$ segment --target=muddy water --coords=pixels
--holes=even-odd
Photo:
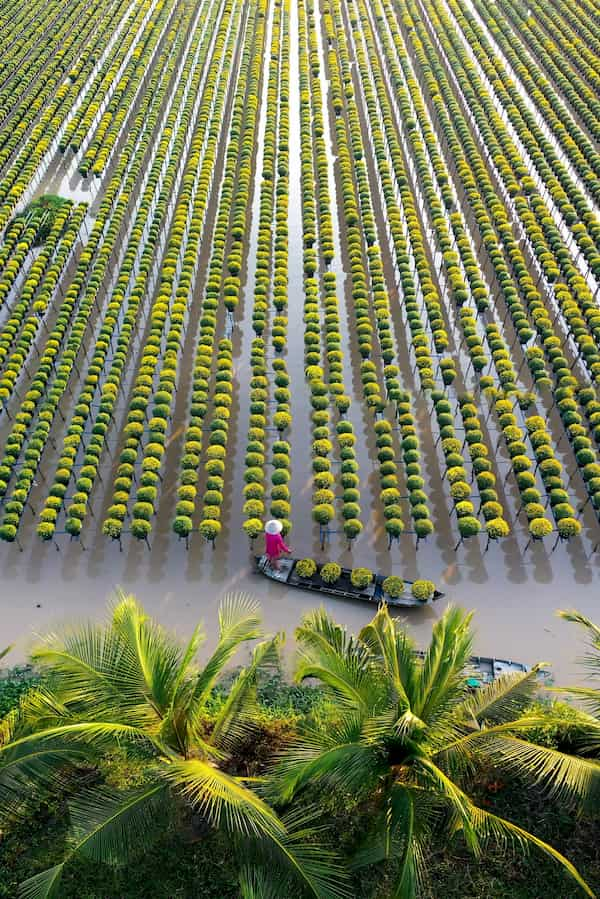
[[[188,551],[165,532],[159,536],[163,551],[156,554],[141,544],[125,543],[121,554],[117,545],[100,540],[84,551],[78,543],[65,543],[59,552],[51,546],[30,542],[21,554],[15,546],[0,546],[1,591],[3,614],[0,643],[20,640],[14,658],[23,656],[30,636],[66,619],[102,616],[108,594],[118,585],[139,595],[150,612],[183,636],[202,618],[209,634],[214,631],[219,598],[228,590],[248,590],[260,599],[268,630],[286,630],[290,649],[293,629],[300,617],[316,604],[312,594],[275,585],[254,572],[248,542],[237,522],[228,521],[228,540],[219,542],[214,550],[194,538]],[[559,546],[553,555],[543,547],[530,548],[525,555],[512,538],[484,554],[475,542],[452,553],[438,536],[420,547],[413,565],[401,564],[401,552],[394,547],[384,564],[385,553],[376,554],[385,570],[412,578],[420,574],[433,577],[447,596],[428,609],[407,610],[402,616],[419,642],[426,643],[432,624],[449,601],[475,611],[476,649],[483,654],[494,654],[530,662],[540,659],[552,662],[558,680],[572,680],[577,672],[573,663],[580,650],[574,629],[554,617],[554,609],[575,606],[597,620],[600,597],[598,560],[589,563],[577,549]],[[367,622],[373,610],[361,603],[330,599],[323,603],[333,616],[353,630]],[[355,565],[373,565],[375,558],[368,534],[355,545],[348,559]],[[310,551],[314,541],[313,529],[297,522],[292,540],[299,553]]]
[[[513,536],[485,553],[483,536],[454,550],[457,537],[435,441],[436,435],[424,397],[414,396],[423,456],[423,465],[437,532],[415,551],[414,537],[407,535],[388,552],[379,510],[375,514],[370,507],[376,499],[371,415],[364,413],[357,353],[348,351],[345,371],[360,451],[364,532],[349,552],[337,534],[324,554],[319,550],[317,530],[310,519],[310,408],[303,378],[302,271],[302,226],[300,214],[300,150],[298,94],[297,8],[290,4],[290,110],[289,321],[288,369],[292,378],[292,513],[294,524],[291,541],[295,554],[337,559],[348,565],[362,565],[409,578],[430,577],[447,595],[432,607],[405,611],[403,618],[421,645],[427,642],[431,627],[449,601],[475,611],[476,651],[531,662],[541,660],[553,662],[557,681],[575,679],[575,658],[581,653],[575,629],[555,619],[555,608],[575,606],[593,618],[600,619],[600,553],[590,556],[598,530],[590,528],[584,540],[551,551],[551,544],[524,549],[527,540],[524,524],[516,522]],[[293,629],[302,615],[316,604],[313,595],[273,584],[254,572],[253,553],[241,528],[243,459],[248,422],[247,408],[253,265],[248,263],[249,282],[238,311],[234,339],[238,393],[230,437],[229,488],[223,513],[223,533],[214,550],[195,533],[187,550],[170,532],[173,498],[167,499],[156,522],[151,548],[125,537],[122,549],[100,536],[100,519],[88,524],[83,545],[60,537],[59,548],[37,542],[31,522],[24,520],[23,553],[14,545],[0,545],[0,599],[4,613],[0,630],[0,645],[19,639],[14,659],[24,656],[31,635],[65,619],[102,616],[108,594],[118,585],[137,594],[152,614],[184,636],[201,618],[214,638],[218,599],[228,590],[248,590],[260,599],[268,631],[285,630],[288,634],[288,653],[293,647]],[[360,603],[330,599],[323,604],[336,618],[354,630],[365,624],[374,610]],[[74,172],[59,167],[48,173],[48,185],[79,200],[79,192],[88,190]],[[252,251],[256,243],[260,158],[258,153],[249,240]],[[343,333],[353,348],[352,311],[345,296],[340,304]],[[336,272],[341,285],[344,281],[344,260],[338,221],[335,217]],[[185,401],[177,405],[174,434],[184,425]],[[506,484],[509,508],[516,510],[518,503],[511,480]],[[337,182],[333,157],[330,161],[330,192],[335,199]],[[192,365],[191,345],[182,357],[182,367]],[[408,358],[399,360],[403,370],[410,372]],[[323,80],[323,100],[328,102],[328,85]],[[173,483],[175,472],[167,471],[166,484]],[[178,466],[178,453],[167,464]],[[406,339],[398,339],[398,347],[406,347]],[[190,372],[181,371],[185,385]],[[330,105],[327,126],[332,128]]]

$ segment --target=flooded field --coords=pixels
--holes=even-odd
[[[448,601],[474,610],[478,653],[552,665],[557,682],[574,679],[579,648],[574,630],[554,617],[556,608],[573,608],[600,619],[600,309],[600,120],[590,95],[592,54],[555,61],[538,51],[563,14],[566,42],[587,29],[587,4],[533,3],[532,21],[503,1],[411,0],[400,9],[390,0],[299,0],[139,3],[103,2],[97,36],[83,28],[72,51],[91,50],[60,102],[50,93],[34,114],[25,85],[0,127],[0,228],[0,434],[1,646],[19,639],[16,655],[24,655],[30,635],[73,616],[99,616],[116,585],[136,593],[152,614],[184,634],[201,618],[211,635],[221,594],[242,588],[261,598],[267,630],[292,632],[314,595],[270,583],[254,570],[265,519],[281,518],[294,556],[434,581],[445,598],[403,616],[421,644]],[[325,599],[326,607],[352,630],[363,625],[374,611],[360,602]],[[32,48],[41,79],[55,69],[36,41]],[[90,53],[112,17],[119,23],[100,54]],[[15,88],[17,68],[1,73],[0,91]],[[35,129],[43,118],[49,138],[43,147]],[[65,9],[61,26],[70,34],[76,23]],[[543,104],[531,86],[544,74]],[[55,209],[43,200],[50,194],[66,201]]]

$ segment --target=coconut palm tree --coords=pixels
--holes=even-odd
[[[253,719],[257,673],[277,661],[280,635],[256,643],[250,663],[238,673],[224,701],[211,713],[209,707],[224,669],[241,646],[262,636],[257,603],[244,594],[226,597],[219,610],[219,635],[216,648],[200,668],[195,661],[204,636],[199,625],[185,647],[148,616],[134,597],[120,594],[106,625],[84,624],[46,637],[32,654],[33,661],[46,673],[43,686],[28,693],[19,706],[0,725],[0,813],[6,821],[27,813],[42,788],[63,788],[67,776],[82,765],[88,768],[105,752],[123,751],[143,767],[142,783],[134,789],[118,790],[104,784],[79,789],[69,803],[70,829],[67,854],[59,864],[28,879],[21,887],[24,899],[57,896],[64,865],[79,855],[116,866],[144,850],[183,804],[204,822],[231,835],[232,851],[239,853],[242,893],[255,875],[256,883],[279,877],[295,881],[296,894],[335,898],[344,895],[344,879],[330,854],[316,844],[309,826],[297,816],[283,821],[254,790],[253,779],[233,775],[230,763],[240,741],[247,740]]]
[[[383,605],[370,623],[354,638],[320,609],[307,615],[296,632],[299,645],[297,679],[317,678],[331,696],[335,711],[331,718],[300,735],[292,747],[283,754],[272,773],[271,794],[286,802],[301,796],[305,787],[327,787],[329,792],[357,802],[357,812],[364,810],[372,825],[354,859],[356,867],[395,857],[399,865],[394,897],[410,899],[421,892],[428,846],[461,830],[468,847],[478,857],[488,841],[516,844],[522,850],[535,847],[560,863],[586,894],[593,895],[572,864],[552,847],[515,824],[479,807],[467,793],[478,767],[489,770],[491,766],[529,780],[559,800],[590,799],[599,795],[600,764],[535,745],[522,737],[547,718],[526,713],[536,689],[537,665],[529,672],[506,675],[470,693],[465,672],[472,649],[471,615],[450,606],[434,627],[429,647],[421,658],[404,630]]]

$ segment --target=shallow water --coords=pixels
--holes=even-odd
[[[286,630],[290,646],[293,629],[302,615],[315,605],[315,595],[296,589],[282,587],[255,573],[248,541],[236,525],[227,528],[213,551],[195,535],[187,552],[183,543],[177,543],[169,531],[156,535],[150,552],[145,545],[124,541],[123,552],[100,536],[88,536],[85,551],[75,541],[59,550],[29,541],[21,554],[15,546],[0,546],[3,618],[0,643],[20,640],[13,658],[22,657],[30,634],[41,631],[66,618],[102,616],[108,594],[118,585],[137,594],[149,611],[183,636],[201,619],[213,633],[219,599],[228,590],[246,590],[260,598],[268,631]],[[523,555],[513,538],[483,554],[475,543],[452,554],[441,537],[421,545],[417,555],[393,547],[389,557],[381,543],[386,539],[366,532],[349,553],[333,554],[347,565],[376,565],[381,571],[397,573],[412,579],[420,575],[434,578],[446,597],[425,609],[406,610],[402,616],[419,643],[426,644],[431,626],[449,601],[475,611],[476,649],[480,654],[497,655],[531,663],[540,660],[551,662],[558,682],[571,680],[578,674],[574,662],[581,651],[575,628],[555,618],[554,609],[574,606],[596,619],[600,596],[598,559],[589,563],[571,548],[559,546],[551,556],[543,547],[532,547]],[[362,603],[328,598],[323,605],[339,620],[355,630],[369,620],[373,610]],[[312,529],[298,524],[291,541],[298,554],[308,554],[314,544]],[[407,564],[403,555],[416,559]],[[328,554],[316,553],[321,560]]]
[[[350,551],[337,532],[321,552],[318,529],[311,521],[310,403],[303,376],[302,267],[302,235],[298,109],[297,6],[292,1],[290,22],[289,337],[286,358],[291,381],[293,425],[286,437],[292,444],[292,515],[294,526],[290,539],[295,555],[337,560],[348,566],[364,565],[385,574],[432,578],[446,596],[431,607],[406,611],[402,616],[420,644],[426,644],[432,625],[449,601],[475,611],[476,652],[529,662],[551,661],[557,682],[573,680],[577,675],[575,660],[582,650],[576,629],[556,619],[554,610],[574,606],[597,620],[600,595],[600,553],[591,553],[598,538],[598,524],[588,508],[583,517],[584,537],[551,552],[552,543],[528,547],[526,522],[517,518],[518,496],[512,475],[503,483],[507,468],[503,447],[495,453],[499,488],[514,535],[485,552],[485,536],[454,548],[458,538],[434,424],[428,403],[415,386],[399,302],[392,303],[400,368],[407,388],[413,389],[415,418],[422,450],[424,474],[436,532],[416,550],[413,536],[407,534],[389,550],[379,503],[372,416],[364,407],[349,285],[345,269],[343,215],[334,214],[335,261],[330,268],[338,275],[341,332],[347,345],[343,376],[352,401],[350,416],[355,428],[361,479],[361,502],[365,529]],[[150,547],[124,536],[122,552],[101,534],[101,524],[111,491],[114,460],[105,456],[101,483],[93,492],[93,517],[87,520],[81,543],[58,536],[58,547],[36,540],[36,518],[26,509],[19,535],[21,546],[0,544],[0,593],[3,611],[0,646],[18,639],[12,659],[24,657],[31,635],[67,618],[102,616],[107,597],[117,585],[136,593],[151,613],[184,636],[202,618],[214,639],[218,602],[224,591],[246,589],[260,598],[268,631],[286,630],[290,652],[294,627],[315,602],[313,594],[271,583],[254,571],[253,553],[242,530],[244,452],[248,427],[249,367],[254,269],[252,260],[257,238],[258,195],[262,154],[257,152],[248,240],[250,252],[245,268],[248,281],[237,310],[233,335],[236,387],[232,409],[222,533],[214,550],[194,533],[188,548],[171,533],[182,433],[186,423],[191,370],[204,275],[209,256],[216,195],[211,198],[186,339],[180,362],[180,379],[161,499]],[[96,203],[104,183],[88,182],[78,176],[74,157],[58,158],[44,177],[44,190]],[[331,200],[340,200],[336,157],[334,116],[329,97],[326,66],[321,71]],[[352,630],[362,626],[374,611],[364,603],[329,599],[323,605]],[[54,454],[49,448],[40,474],[51,478]],[[31,498],[37,513],[46,492],[42,482]],[[554,410],[548,425],[557,441],[562,433]],[[491,419],[487,438],[493,452],[499,438]],[[581,483],[575,477],[570,487],[574,499],[582,501]],[[391,250],[382,245],[387,278],[391,269]],[[60,447],[64,424],[57,420],[52,431]],[[463,377],[469,360],[457,352],[457,364]],[[572,466],[572,454],[563,440],[564,464]],[[118,443],[120,418],[110,440]],[[259,135],[264,127],[264,90]],[[375,204],[379,228],[382,224],[379,204]],[[62,407],[67,421],[71,399]],[[480,407],[484,419],[488,408],[483,400]],[[226,326],[223,315],[220,324],[223,336]],[[323,56],[323,36],[317,40]]]

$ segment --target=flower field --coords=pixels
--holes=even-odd
[[[385,553],[417,553],[425,542],[446,550],[498,553],[502,544],[529,551],[594,553],[600,543],[600,6],[596,0],[320,0],[90,0],[20,4],[3,0],[0,11],[0,537],[16,554],[27,547],[107,544],[114,553],[168,539],[200,554],[235,531],[254,541],[268,518],[277,517],[302,556],[319,543],[333,557],[371,540]]]

